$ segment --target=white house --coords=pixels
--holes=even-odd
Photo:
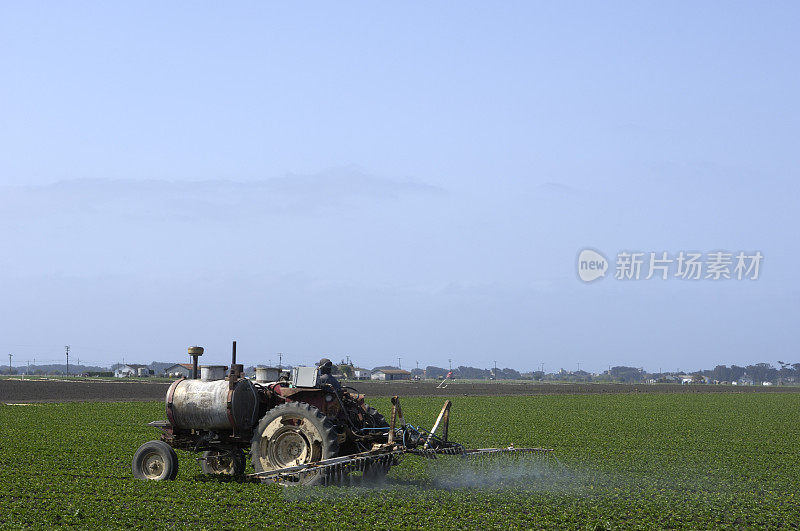
[[[376,370],[372,372],[371,377],[372,380],[409,380],[412,374],[408,371],[400,369],[382,369],[380,370]]]
[[[188,378],[191,376],[193,367],[192,364],[184,363],[182,364],[176,364],[171,366],[164,369],[164,374],[169,377],[181,377]]]
[[[118,378],[130,377],[134,377],[140,375],[149,375],[149,369],[147,365],[135,364],[127,364],[117,368],[114,372],[114,376]]]
[[[372,371],[362,368],[353,368],[353,376],[355,379],[364,380],[370,379],[371,375],[372,375]]]

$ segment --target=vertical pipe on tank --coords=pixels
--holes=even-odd
[[[202,355],[204,351],[203,347],[197,346],[193,346],[188,348],[188,352],[192,359],[192,379],[198,379],[198,358]]]

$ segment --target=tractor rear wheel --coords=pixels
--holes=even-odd
[[[166,480],[174,480],[178,472],[178,458],[173,448],[163,441],[158,440],[147,442],[141,445],[134,456],[132,464],[133,476],[138,479],[146,479],[159,481]]]
[[[245,458],[241,449],[237,448],[232,448],[229,450],[212,450],[203,452],[202,458],[200,461],[203,473],[208,474],[241,475],[245,470]]]
[[[290,402],[278,406],[268,411],[260,421],[255,431],[251,446],[251,458],[256,472],[270,471],[336,457],[339,449],[338,439],[335,424],[317,408],[302,402]],[[302,475],[298,481],[286,482],[286,484],[315,485],[325,482],[325,475],[323,471]]]

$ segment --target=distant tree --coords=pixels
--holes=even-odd
[[[339,372],[347,378],[353,378],[354,368],[351,364],[342,363],[336,366]]]
[[[425,370],[425,377],[431,379],[435,379],[441,377],[445,377],[449,370],[443,368],[432,366],[427,366]]]
[[[472,367],[463,366],[459,366],[455,371],[459,378],[472,379],[488,379],[491,375],[491,371],[487,369],[483,369]]]
[[[793,378],[797,376],[797,374],[792,364],[786,363],[779,361],[780,366],[779,373],[779,377],[782,379],[786,379]]]
[[[615,379],[625,382],[641,382],[644,376],[641,370],[638,368],[622,366],[611,367],[610,375]]]
[[[735,379],[733,375],[733,370],[724,365],[717,365],[711,372],[711,377],[717,380],[722,381],[732,381]]]
[[[731,376],[730,381],[737,381],[742,378],[743,378],[746,372],[746,368],[735,365],[731,365]]]
[[[778,370],[768,363],[758,363],[754,365],[748,365],[746,368],[747,372],[753,379],[755,384],[767,381],[776,381],[778,374]]]

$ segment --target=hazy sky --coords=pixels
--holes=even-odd
[[[370,3],[240,3],[228,10],[215,3],[20,2],[3,4],[0,29],[0,359],[61,361],[66,343],[83,363],[184,361],[188,344],[206,345],[205,363],[228,360],[231,339],[239,340],[240,359],[248,364],[274,362],[278,351],[292,364],[349,356],[359,365],[435,365],[512,366],[599,370],[620,364],[684,371],[723,363],[800,362],[794,330],[800,311],[798,231],[800,141],[798,4],[792,2],[558,3]],[[613,261],[621,251],[760,251],[765,258],[757,281],[615,280]],[[607,278],[586,285],[577,278],[576,258],[583,247],[598,249],[613,262]]]

